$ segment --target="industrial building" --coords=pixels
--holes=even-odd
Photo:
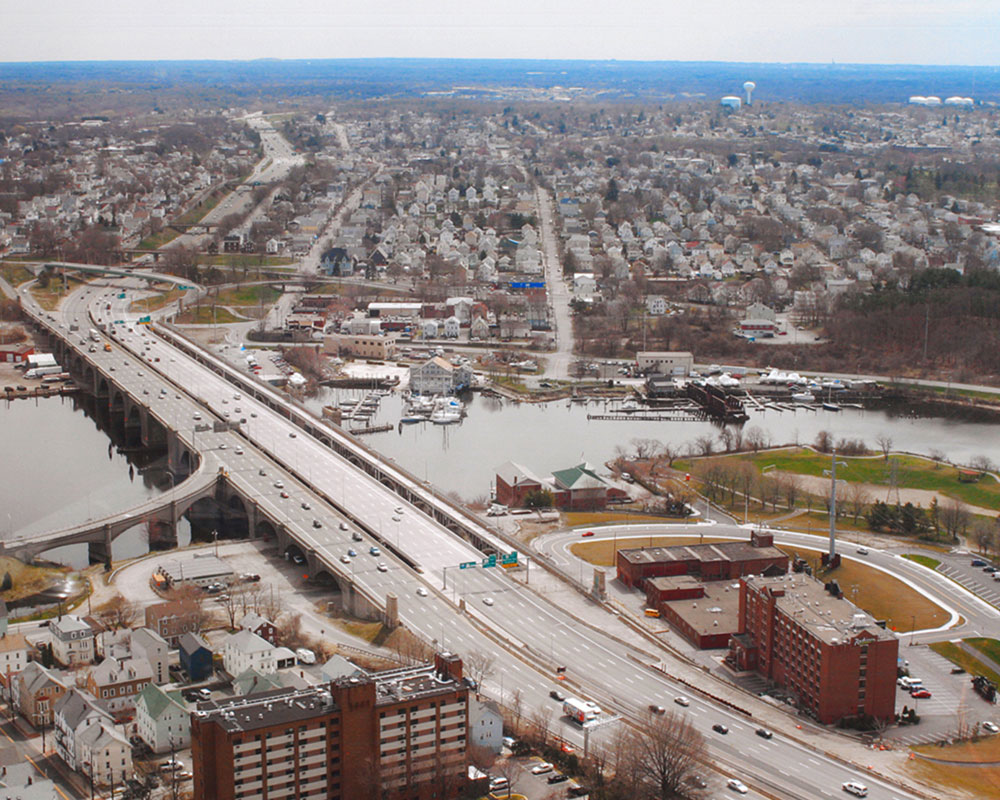
[[[194,769],[194,796],[226,800],[325,798],[329,800],[375,797],[385,800],[445,800],[459,796],[467,784],[468,687],[463,679],[461,658],[447,653],[436,655],[434,664],[396,669],[372,675],[346,676],[309,689],[278,689],[250,696],[200,704],[192,718],[191,741]]]
[[[693,353],[684,351],[639,351],[636,356],[636,362],[638,371],[643,374],[659,374],[674,377],[688,377],[693,369]]]
[[[726,581],[705,582],[689,576],[652,578],[645,581],[647,596],[647,607],[657,609],[662,617],[684,638],[699,649],[727,648],[731,637],[738,630],[739,584]]]
[[[234,570],[225,562],[213,555],[206,553],[167,559],[158,563],[153,574],[153,580],[167,588],[184,585],[207,586],[213,583],[229,583],[233,580]]]
[[[845,718],[871,717],[880,720],[893,720],[895,709],[898,638],[840,595],[835,583],[825,585],[799,572],[779,577],[749,576],[740,581],[738,632],[731,637],[727,663],[737,671],[755,671],[794,697],[800,709],[824,724],[834,724]]]
[[[754,531],[749,542],[737,541],[663,547],[650,547],[618,550],[616,554],[617,578],[628,587],[645,589],[645,581],[650,578],[689,575],[699,576],[702,580],[731,580],[750,574],[784,574],[788,568],[788,556],[773,545],[773,534]]]

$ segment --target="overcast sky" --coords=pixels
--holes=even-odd
[[[0,61],[385,57],[548,58],[786,62],[829,62],[1000,65],[1000,0],[639,0],[339,0],[28,0],[0,0]]]

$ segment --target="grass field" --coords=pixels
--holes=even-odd
[[[606,512],[567,512],[562,516],[568,527],[579,527],[591,525],[598,525],[621,521],[633,524],[658,523],[679,523],[684,521],[679,518],[631,514],[625,511],[610,511]]]
[[[902,557],[906,559],[922,565],[930,569],[935,570],[940,565],[940,561],[931,557],[918,554],[904,554]]]
[[[12,588],[5,592],[0,592],[0,599],[11,601],[35,594],[47,588],[55,579],[57,575],[65,575],[69,570],[31,566],[9,556],[0,556],[0,577],[9,572],[12,579]]]
[[[175,288],[161,294],[145,298],[144,299],[130,303],[129,311],[133,313],[146,313],[149,311],[158,310],[184,296],[187,293]]]
[[[281,296],[280,292],[267,285],[248,285],[242,287],[224,290],[220,291],[216,300],[218,304],[232,306],[255,306],[263,302],[265,306],[273,304]]]
[[[204,305],[187,309],[183,314],[178,316],[176,321],[180,324],[198,324],[202,325],[223,324],[246,321],[242,318],[236,316],[224,307],[216,307],[214,314],[211,306]]]
[[[83,282],[77,275],[68,275],[66,281],[66,292],[63,291],[63,280],[54,278],[50,279],[48,287],[43,288],[35,284],[31,289],[31,293],[43,309],[49,311],[55,310],[64,297],[75,290]]]
[[[158,249],[172,241],[180,235],[176,230],[166,227],[160,231],[145,238],[138,243],[138,249]]]
[[[963,640],[970,645],[997,664],[998,670],[1000,670],[1000,640],[991,638],[977,637],[974,637]]]
[[[1000,510],[1000,483],[988,475],[975,483],[959,483],[957,469],[915,456],[893,454],[888,462],[881,457],[847,457],[838,455],[838,460],[846,462],[847,466],[837,468],[838,477],[850,483],[864,483],[880,486],[890,486],[892,463],[896,463],[896,477],[899,488],[920,489],[959,499],[969,504]],[[802,448],[788,448],[758,454],[746,453],[729,457],[737,460],[751,462],[759,471],[766,466],[772,466],[776,471],[821,477],[830,465],[830,456]],[[686,471],[697,470],[696,463],[684,460],[675,462],[675,468]]]
[[[1000,675],[986,667],[976,658],[962,650],[957,644],[950,642],[937,642],[930,645],[931,649],[957,665],[963,668],[971,675],[983,675],[995,683],[1000,684]]]
[[[984,763],[1000,761],[1000,737],[992,736],[980,740],[941,747],[930,745],[912,748],[935,758],[944,758],[965,763],[954,765],[940,764],[917,758],[907,761],[906,768],[915,778],[931,785],[944,786],[967,792],[972,798],[1000,798],[1000,767],[988,766]]]
[[[212,266],[223,267],[269,267],[286,266],[294,264],[295,260],[289,257],[258,254],[254,253],[227,253],[208,256],[199,256],[199,263]]]
[[[0,276],[14,287],[33,278],[34,274],[22,265],[9,262],[0,265]]]

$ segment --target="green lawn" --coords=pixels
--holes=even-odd
[[[936,492],[945,496],[958,498],[966,503],[1000,511],[1000,484],[989,474],[976,483],[959,483],[957,468],[943,466],[927,459],[906,455],[891,456],[889,463],[881,457],[847,457],[838,455],[838,460],[846,462],[846,466],[839,466],[837,472],[839,478],[851,483],[866,483],[879,486],[889,486],[891,477],[891,463],[895,461],[898,487]],[[779,471],[821,477],[830,466],[831,457],[802,448],[789,448],[757,454],[746,453],[728,457],[753,463],[758,471],[768,465]],[[690,471],[698,461],[683,460],[675,462],[675,469]]]
[[[177,238],[180,234],[175,230],[165,227],[160,231],[145,238],[139,242],[138,249],[145,249],[154,250],[162,247]]]
[[[932,557],[916,554],[905,554],[901,557],[922,565],[930,569],[935,570],[940,565],[940,561]]]
[[[950,642],[937,642],[930,645],[931,649],[964,669],[971,675],[983,675],[995,683],[1000,684],[1000,675],[986,667],[976,658],[962,650],[957,644]]]
[[[222,267],[238,267],[242,266],[253,267],[268,267],[285,266],[294,264],[295,260],[289,257],[268,255],[253,253],[225,253],[199,258],[199,263]]]
[[[237,306],[255,306],[262,302],[266,305],[273,304],[282,294],[267,284],[260,285],[249,285],[220,291],[217,298],[217,302],[222,305]]]
[[[990,638],[978,637],[973,637],[963,640],[967,643],[986,656],[998,665],[998,669],[1000,669],[1000,640]]]
[[[177,320],[178,324],[199,324],[204,325],[232,323],[246,321],[242,318],[236,316],[223,306],[216,307],[214,314],[211,305],[200,305],[202,306],[187,309],[183,314],[178,316]]]
[[[9,283],[15,287],[33,278],[35,275],[23,266],[18,264],[8,262],[0,265],[0,275]]]

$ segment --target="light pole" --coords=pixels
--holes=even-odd
[[[845,467],[848,466],[846,462],[838,462],[836,458],[836,448],[834,447],[831,454],[831,470],[824,470],[824,475],[829,475],[831,479],[830,510],[829,559],[832,566],[832,564],[835,554],[836,517],[836,487],[837,483],[836,474],[836,468],[838,464]]]
[[[767,465],[761,469],[761,478],[770,470],[775,469],[777,465],[773,464],[769,464],[771,465]],[[764,505],[764,501],[762,499],[762,509]],[[758,518],[762,519],[763,514]],[[757,527],[760,528],[760,523]]]
[[[915,623],[915,615],[911,615],[911,637],[910,646],[912,647],[914,643]]]

